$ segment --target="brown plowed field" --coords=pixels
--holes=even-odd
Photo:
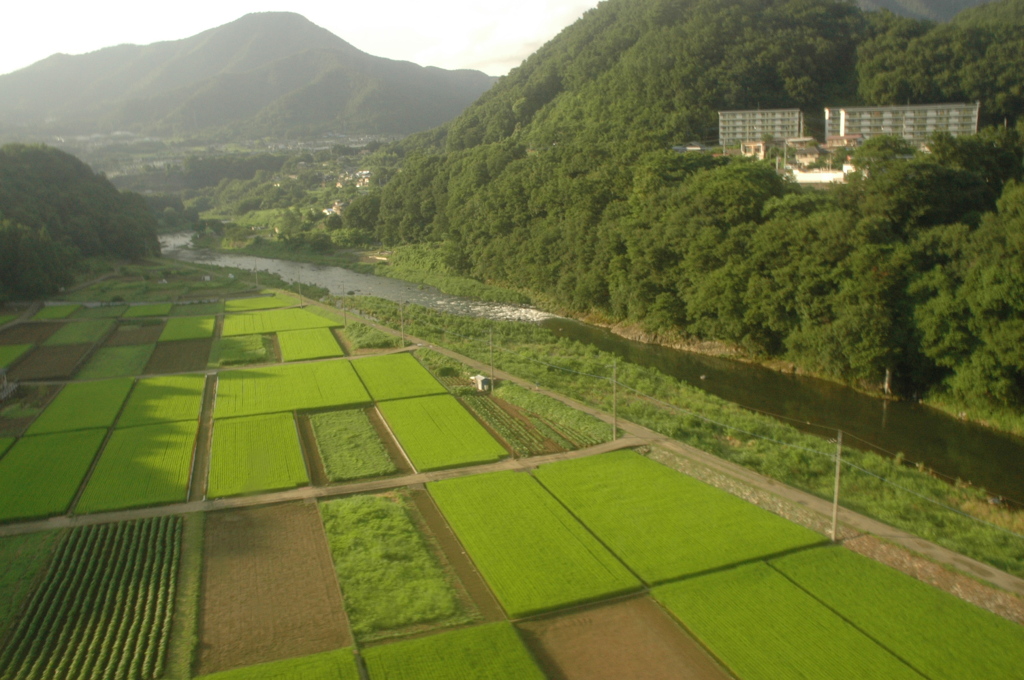
[[[201,603],[198,675],[237,667],[331,650],[352,644],[352,638],[321,522],[315,504],[293,503],[284,505],[212,513],[207,517],[204,544],[204,567]]]
[[[0,332],[0,344],[31,344],[43,342],[63,326],[63,323],[21,323]]]
[[[10,378],[16,381],[29,380],[68,379],[74,372],[79,363],[93,348],[93,344],[78,344],[47,347],[38,347],[18,362],[10,372]]]
[[[145,374],[158,374],[197,371],[206,369],[213,339],[196,339],[192,340],[172,341],[158,343],[145,369]]]
[[[106,339],[105,346],[123,346],[155,343],[159,338],[165,325],[161,322],[146,324],[127,324],[123,323]]]
[[[620,680],[624,678],[641,678],[648,680],[728,680],[731,676],[725,671],[649,597],[643,596],[517,623],[523,637],[551,680]]]

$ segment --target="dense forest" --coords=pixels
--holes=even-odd
[[[141,195],[119,192],[105,178],[71,155],[49,147],[14,144],[0,147],[0,300],[48,295],[71,283],[82,257],[109,255],[127,259],[135,259],[159,253],[154,215],[149,205]]]
[[[553,307],[613,323],[632,323],[654,334],[731,342],[754,357],[787,359],[806,369],[864,386],[880,386],[888,370],[898,391],[910,395],[944,390],[965,403],[1024,406],[1024,144],[1019,116],[1024,99],[1024,0],[1004,0],[964,12],[950,23],[936,25],[828,0],[608,0],[576,22],[499,82],[453,122],[378,152],[375,178],[384,187],[349,204],[352,225],[371,223],[384,244],[433,243],[446,271],[529,292]],[[807,191],[775,174],[774,164],[697,154],[676,154],[670,147],[692,139],[714,140],[718,110],[799,107],[807,114],[808,132],[822,136],[823,106],[980,100],[985,129],[978,136],[935,138],[926,154],[895,138],[878,138],[853,152],[859,172],[846,185]]]

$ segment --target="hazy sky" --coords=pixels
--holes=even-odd
[[[502,76],[590,8],[597,5],[598,0],[438,0],[374,0],[329,2],[296,0],[284,3],[259,0],[181,0],[169,4],[121,0],[49,3],[33,0],[7,3],[0,13],[5,30],[0,45],[0,74],[18,70],[55,53],[80,54],[123,43],[143,44],[184,38],[234,20],[253,11],[295,11],[369,54],[445,68],[471,68]]]

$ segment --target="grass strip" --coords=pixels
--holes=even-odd
[[[349,320],[342,332],[352,349],[375,349],[396,348],[401,346],[401,338],[385,333],[360,322]]]
[[[94,343],[101,339],[113,328],[115,321],[111,319],[92,319],[90,320],[78,321],[65,324],[46,340],[43,344],[49,346]]]
[[[922,679],[920,675],[766,564],[758,561],[752,564],[655,588],[651,593],[671,612],[722,662],[738,677],[748,680],[839,680],[851,678]]]
[[[344,648],[338,650],[307,656],[271,662],[201,676],[196,680],[359,680],[360,676],[352,649]]]
[[[75,379],[85,379],[108,378],[139,375],[143,372],[156,344],[135,345],[104,347],[99,348],[77,375]]]
[[[223,337],[242,335],[273,333],[282,331],[315,328],[326,328],[339,325],[338,321],[334,321],[300,308],[291,308],[226,315],[222,332]]]
[[[463,609],[445,573],[410,516],[406,500],[400,495],[356,496],[320,504],[320,510],[353,633],[360,642],[383,637],[386,632],[423,624],[448,625],[467,622],[472,619]]]
[[[347,360],[331,360],[308,364],[286,364],[222,372],[218,376],[218,391],[215,412],[215,418],[234,417],[286,411],[322,409],[332,407],[366,405],[370,403],[369,396]]]
[[[534,473],[538,480],[608,547],[649,585],[688,575],[823,542],[822,536],[743,500],[627,450],[543,465]]]
[[[102,427],[111,427],[133,384],[133,378],[116,378],[107,380],[79,383],[72,383],[65,386],[45,410],[33,423],[26,434],[32,435]]]
[[[264,335],[244,335],[226,338],[220,338],[215,341],[212,348],[209,362],[209,366],[218,367],[259,363],[269,363],[275,361],[273,342],[270,336]]]
[[[288,362],[324,358],[339,357],[345,355],[329,328],[316,328],[290,331],[282,331],[277,334],[283,361]]]
[[[363,654],[370,676],[375,680],[460,680],[470,678],[474,680],[543,680],[544,675],[512,626],[505,621],[473,627],[366,649]]]
[[[66,512],[90,466],[106,434],[106,430],[95,429],[75,432],[51,434],[21,438],[0,460],[0,521],[49,516]]]
[[[166,670],[162,680],[193,680],[192,666],[199,640],[199,624],[204,535],[206,518],[204,512],[182,515],[183,525],[181,544],[181,559],[178,574],[171,635],[167,648]]]
[[[130,427],[165,422],[197,420],[201,409],[206,380],[204,375],[183,375],[179,376],[161,376],[139,380],[126,404],[117,424],[118,428]]]
[[[428,489],[508,615],[514,618],[637,590],[640,582],[531,476],[515,472],[498,472],[430,483]]]
[[[446,388],[437,381],[410,353],[402,353],[376,356],[356,359],[352,363],[371,396],[378,402],[388,400],[448,393]]]
[[[310,416],[318,446],[328,479],[334,482],[391,474],[397,470],[368,416],[360,408],[314,414]]]
[[[17,345],[0,345],[0,368],[6,368],[23,355],[33,348],[33,344],[19,344]]]
[[[114,510],[187,501],[192,458],[199,422],[166,423],[114,430],[75,510],[76,514]]]
[[[191,316],[187,317],[175,317],[169,318],[160,336],[159,341],[167,341],[212,338],[214,334],[216,318],[212,316]]]
[[[209,497],[223,497],[291,488],[309,483],[293,416],[289,412],[276,414],[217,420],[214,426],[208,490]]]
[[[50,320],[63,319],[67,318],[80,309],[81,305],[73,304],[69,305],[49,305],[42,308],[33,316],[31,320]]]
[[[160,317],[169,315],[173,305],[169,303],[156,303],[130,306],[123,315],[123,318]]]

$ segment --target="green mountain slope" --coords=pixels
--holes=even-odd
[[[186,39],[143,46],[122,45],[79,56],[55,55],[17,72],[0,77],[0,130],[69,133],[128,131],[162,134],[201,134],[229,129],[235,134],[285,134],[342,130],[350,132],[408,133],[433,127],[455,116],[490,86],[494,79],[477,71],[448,71],[370,56],[298,15],[289,13],[258,13]]]

